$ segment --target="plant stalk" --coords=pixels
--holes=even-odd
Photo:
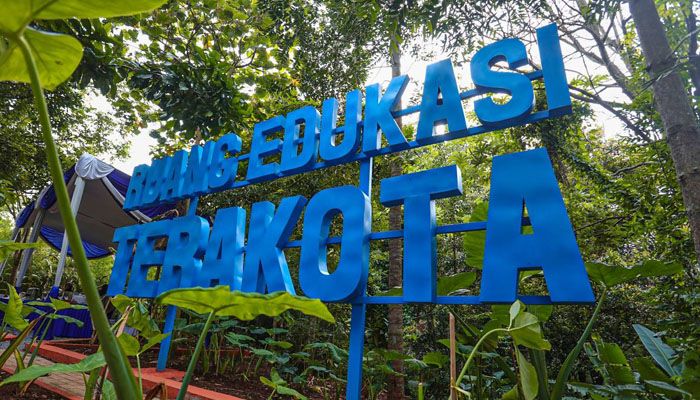
[[[459,385],[467,372],[468,368],[482,343],[492,334],[498,332],[508,332],[507,328],[498,328],[492,330],[488,332],[481,338],[479,340],[474,347],[468,358],[457,379],[454,383],[454,388],[459,388]]]
[[[590,335],[593,327],[598,318],[601,309],[607,294],[607,288],[602,293],[591,317],[576,345],[567,356],[559,372],[551,393],[551,400],[561,400],[565,386],[575,362],[583,348],[584,344]]]
[[[70,201],[57,150],[52,135],[51,125],[46,101],[41,84],[35,60],[30,47],[23,35],[19,33],[14,38],[23,54],[30,77],[32,90],[40,121],[43,138],[45,144],[49,168],[61,216],[72,252],[81,286],[86,297],[92,321],[102,345],[106,361],[111,371],[116,392],[119,398],[126,399],[136,399],[138,395],[137,385],[133,372],[127,359],[110,328],[106,314],[103,308],[94,277],[88,267],[87,260],[76,221],[71,211]]]
[[[202,331],[196,345],[194,352],[190,361],[186,372],[183,378],[182,382],[181,387],[178,393],[177,400],[184,400],[185,396],[187,392],[187,388],[191,379],[206,337],[215,316],[213,310],[209,315],[206,321]]]

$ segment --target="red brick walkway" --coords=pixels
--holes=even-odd
[[[66,399],[73,400],[82,400],[85,392],[85,385],[81,374],[75,373],[54,373],[37,379],[34,384],[53,392],[56,393]],[[16,366],[16,360],[12,356],[1,369],[6,372],[11,374],[15,372]],[[37,357],[33,363],[37,365],[50,365],[54,364],[53,362],[41,357]],[[28,361],[30,355],[28,355],[26,361]]]
[[[35,380],[35,384],[60,395],[69,400],[80,400],[84,399],[85,386],[82,374],[78,373],[53,373]],[[179,391],[183,372],[168,369],[162,372],[157,372],[152,368],[144,368],[141,375],[145,391],[161,383],[166,384],[168,399],[174,399]],[[68,363],[75,363],[86,357],[83,354],[64,349],[44,343],[39,350],[39,355],[33,363],[40,365],[51,365],[55,362]],[[215,400],[244,400],[237,397],[220,393],[190,385],[188,389],[188,399]],[[10,358],[2,368],[6,372],[11,374],[15,372],[16,363],[14,358]],[[134,368],[134,374],[139,372]]]

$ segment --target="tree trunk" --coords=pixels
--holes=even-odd
[[[388,349],[398,352],[403,354],[403,305],[389,305],[388,316]],[[389,288],[397,287],[402,285],[402,272],[403,264],[402,243],[397,239],[389,240],[389,260],[388,283]],[[389,377],[388,392],[388,400],[404,400],[404,377],[400,375],[393,375]],[[402,230],[402,210],[400,206],[391,207],[389,214],[389,230]],[[392,78],[401,75],[401,52],[397,44],[395,48],[391,48],[390,53],[392,73]],[[391,176],[402,175],[402,159],[398,155],[391,158]],[[396,360],[391,363],[393,368],[398,374],[403,374],[403,360]],[[403,126],[400,116],[397,120],[398,126]]]
[[[687,213],[696,253],[700,259],[700,128],[686,92],[684,84],[677,71],[667,72],[669,68],[675,65],[676,59],[670,47],[661,21],[653,0],[631,0],[629,4],[641,44],[642,50],[648,65],[647,69],[653,81],[653,91],[656,105],[663,122],[667,139]]]

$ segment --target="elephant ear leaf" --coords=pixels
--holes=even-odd
[[[657,333],[654,332],[642,325],[638,324],[634,324],[633,327],[640,339],[643,345],[658,365],[671,377],[679,375],[681,372],[679,366],[675,365],[675,363],[677,356],[676,352],[659,338]]]
[[[34,56],[41,84],[45,89],[53,89],[70,77],[77,67],[82,57],[83,49],[79,41],[71,36],[60,34],[44,32],[29,28],[25,29],[23,36],[28,43]],[[0,57],[0,81],[12,81],[30,83],[30,77],[23,53],[16,42],[10,41]]]
[[[124,0],[114,1],[92,0],[35,0],[31,1],[25,0],[21,1],[15,0],[0,0],[0,7],[3,11],[3,17],[0,21],[0,30],[7,32],[16,32],[34,20],[63,19],[76,18],[85,19],[102,18],[132,15],[152,10],[163,4],[166,0]]]
[[[251,320],[261,315],[276,316],[288,310],[296,310],[308,315],[316,317],[333,323],[335,321],[325,305],[319,300],[293,295],[286,292],[276,292],[267,294],[251,293],[245,293],[238,291],[231,291],[229,286],[219,286],[211,288],[204,288],[198,287],[192,288],[174,289],[161,294],[156,300],[161,304],[172,305],[202,314],[213,313],[218,316],[231,316],[241,320]]]
[[[18,293],[12,285],[8,284],[9,296],[7,304],[3,311],[4,311],[3,324],[6,324],[20,331],[24,330],[28,326],[28,322],[23,317],[23,303]]]

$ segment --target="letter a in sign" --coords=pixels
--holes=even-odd
[[[588,278],[550,161],[545,148],[495,157],[493,161],[482,280],[479,300],[485,303],[511,303],[516,300],[519,274],[522,270],[542,269],[552,302],[559,303],[594,302],[594,297]],[[522,218],[526,207],[534,233],[522,234]]]

